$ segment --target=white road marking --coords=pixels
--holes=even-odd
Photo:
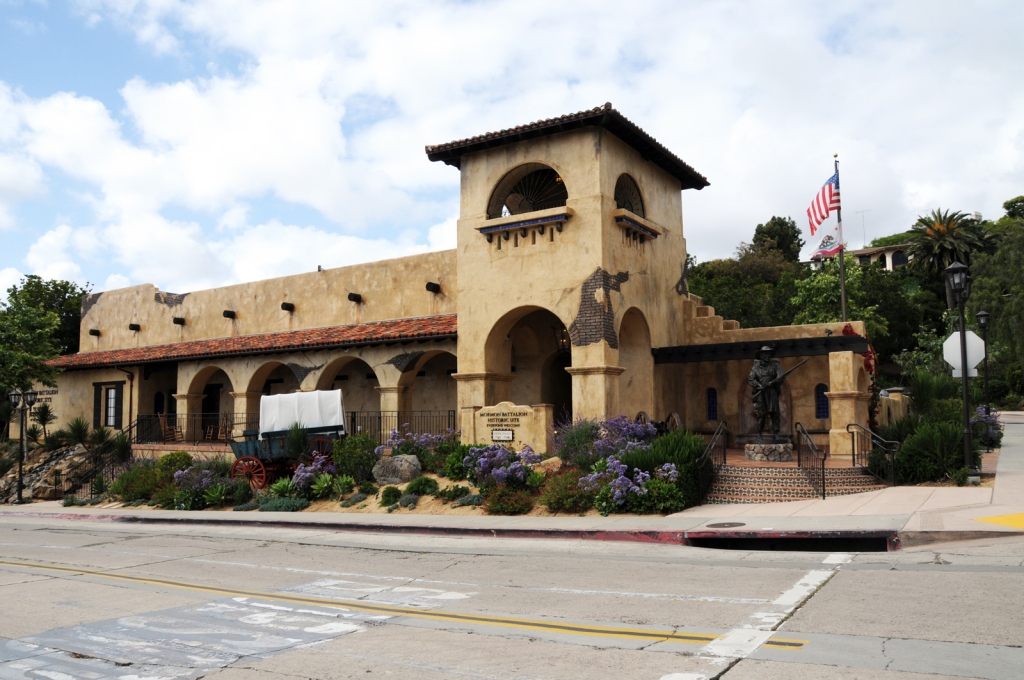
[[[848,563],[852,560],[853,556],[852,554],[842,553],[829,554],[823,561],[823,564],[844,564]]]
[[[757,649],[772,636],[773,630],[757,630],[745,628],[731,630],[728,634],[713,641],[704,648],[705,652],[715,656],[733,658],[744,658]]]
[[[772,604],[783,606],[794,606],[798,604],[811,594],[834,573],[833,570],[813,570],[808,573],[796,584],[773,601]]]
[[[660,680],[706,680],[706,676],[701,674],[689,673],[672,673],[674,674],[665,675],[660,678]]]

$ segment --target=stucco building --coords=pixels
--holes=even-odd
[[[789,432],[798,420],[837,456],[848,447],[847,422],[867,422],[868,382],[860,353],[867,349],[862,323],[842,324],[742,329],[686,290],[683,200],[708,186],[709,181],[609,105],[595,109],[426,148],[428,160],[447,163],[460,173],[461,201],[457,249],[186,293],[168,293],[148,284],[90,295],[83,301],[80,352],[53,362],[64,370],[50,399],[61,423],[80,415],[97,426],[160,428],[161,433],[195,441],[218,440],[252,419],[262,395],[341,387],[353,428],[374,431],[384,423],[410,422],[422,428],[448,426],[471,431],[475,410],[506,401],[534,407],[549,418],[647,412],[656,420],[677,412],[686,428],[708,432],[724,419],[735,437],[753,431],[747,374],[756,347],[774,343],[785,369],[810,356],[811,360],[788,379],[783,396],[783,429]]]

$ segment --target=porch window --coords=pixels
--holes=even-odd
[[[816,419],[823,420],[830,418],[829,401],[826,395],[828,391],[828,386],[824,384],[818,384],[815,389]]]
[[[715,388],[708,388],[706,394],[706,416],[708,421],[718,421],[718,414],[717,391]]]

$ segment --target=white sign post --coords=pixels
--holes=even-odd
[[[975,367],[984,359],[985,348],[983,340],[973,332],[969,330],[965,333],[966,338],[967,360],[968,368],[967,377],[975,377],[979,374]],[[953,369],[952,374],[953,378],[960,378],[962,374],[960,338],[960,332],[955,332],[946,339],[943,344],[943,358]]]

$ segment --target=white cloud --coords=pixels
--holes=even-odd
[[[5,303],[7,300],[7,292],[10,287],[19,283],[24,278],[24,274],[15,268],[9,267],[0,270],[0,303]]]
[[[82,16],[130,30],[147,50],[185,60],[196,43],[214,55],[211,77],[157,83],[140,75],[123,86],[124,110],[112,110],[85,94],[58,93],[36,100],[13,94],[0,83],[0,228],[13,228],[13,205],[41,192],[52,167],[86,185],[85,200],[96,212],[93,230],[72,229],[58,257],[44,262],[52,271],[74,272],[75,258],[100,259],[132,280],[183,290],[454,246],[454,219],[458,171],[426,160],[423,146],[611,102],[710,179],[711,187],[683,194],[688,246],[701,259],[726,256],[772,214],[793,216],[802,226],[808,201],[831,173],[832,152],[840,153],[848,241],[860,246],[862,216],[869,238],[907,228],[920,213],[939,205],[999,216],[1001,201],[1022,193],[1024,171],[1024,63],[1016,57],[1024,7],[1011,3],[986,5],[870,4],[812,7],[801,2],[635,3],[624,16],[620,5],[501,0],[487,3],[307,3],[236,0],[79,0]],[[318,212],[322,224],[301,226],[284,214],[273,220],[259,208],[268,199]],[[215,60],[218,54],[242,55],[241,68],[227,68]],[[37,241],[25,262],[44,263]],[[188,219],[171,219],[176,208],[192,212]]]
[[[131,285],[130,280],[125,276],[115,273],[108,276],[100,291],[108,291],[127,287]]]
[[[71,245],[73,230],[69,225],[62,225],[47,232],[31,245],[26,256],[25,261],[32,273],[46,279],[57,279],[76,280],[80,278],[81,268],[71,257],[67,250]]]

